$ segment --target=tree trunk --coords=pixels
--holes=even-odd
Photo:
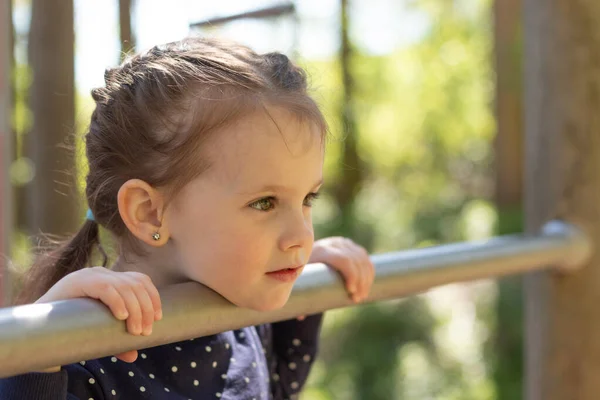
[[[497,205],[502,209],[520,209],[522,204],[523,182],[523,154],[524,142],[523,137],[522,70],[522,45],[521,0],[495,0],[494,5],[494,21],[496,81],[496,103],[497,133],[495,141],[495,154],[496,166],[495,193]]]
[[[73,5],[72,1],[50,0],[33,0],[29,40],[29,62],[32,69],[33,80],[31,85],[29,101],[34,120],[31,132],[27,136],[27,156],[31,158],[35,166],[35,176],[27,188],[27,222],[29,233],[34,234],[41,232],[62,235],[72,232],[76,226],[78,197],[73,152],[64,148],[73,142],[71,138],[74,132],[74,40]]]
[[[341,225],[338,233],[354,237],[356,236],[354,209],[354,200],[359,191],[362,180],[362,172],[357,149],[357,138],[356,115],[354,104],[354,96],[355,84],[351,71],[351,62],[353,53],[349,37],[348,0],[341,0],[341,20],[340,35],[341,43],[340,62],[342,77],[341,124],[343,137],[343,145],[340,157],[341,173],[338,181],[335,185],[334,194],[342,213],[340,221]]]
[[[132,15],[131,11],[132,5],[132,0],[119,0],[120,41],[121,45],[121,60],[123,60],[126,54],[135,49],[136,45],[134,35],[132,31],[131,22]]]
[[[12,1],[0,3],[0,24],[2,32],[0,36],[0,307],[9,300],[10,292],[10,278],[8,274],[7,261],[11,254],[11,249],[13,226],[13,191],[10,179],[10,167],[15,157],[15,139],[11,119],[13,112],[14,96],[12,80],[12,72],[14,68],[14,36],[12,20]]]
[[[523,150],[524,144],[522,106],[522,23],[521,0],[496,0],[493,7],[494,23],[494,44],[496,79],[496,111],[497,131],[494,144],[495,150],[495,201],[498,212],[498,235],[521,232],[523,228],[522,206],[523,190]],[[523,309],[522,277],[503,278],[499,282],[499,292],[496,304],[497,327],[493,335],[491,363],[496,390],[497,400],[516,400],[523,397]]]
[[[527,230],[533,232],[551,218],[561,218],[579,226],[588,234],[595,249],[600,248],[600,15],[600,3],[596,0],[524,0],[525,53],[526,200]],[[596,400],[600,392],[600,322],[598,306],[600,302],[600,252],[596,251],[582,270],[566,275],[548,272],[532,274],[526,277],[526,362],[527,380],[526,399],[531,400]]]

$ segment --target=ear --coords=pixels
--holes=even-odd
[[[139,179],[131,179],[126,182],[120,187],[117,198],[119,212],[122,219],[128,229],[135,237],[152,246],[159,247],[163,245],[168,241],[169,233],[167,228],[162,223],[165,205],[164,196],[157,190],[144,181]],[[157,241],[153,237],[157,233],[161,236]]]

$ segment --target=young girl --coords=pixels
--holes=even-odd
[[[105,74],[106,86],[91,91],[96,104],[86,138],[86,152],[89,165],[86,194],[90,209],[87,220],[72,239],[41,259],[31,268],[18,302],[47,302],[86,296],[101,300],[118,319],[126,321],[127,331],[135,335],[151,335],[153,322],[162,318],[158,287],[191,280],[205,284],[236,305],[256,310],[271,310],[283,307],[305,263],[324,262],[341,273],[354,302],[366,298],[375,274],[366,251],[347,238],[330,238],[314,242],[310,209],[322,183],[326,123],[315,102],[309,97],[304,72],[279,53],[259,55],[245,47],[216,40],[189,38],[139,53]],[[35,372],[0,380],[0,399],[10,399],[276,399],[294,398],[305,382],[315,356],[322,315],[247,328]],[[119,256],[112,267],[85,267],[95,246],[103,253],[98,239],[99,224],[111,231],[119,243]]]

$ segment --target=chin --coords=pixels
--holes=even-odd
[[[250,301],[246,301],[239,306],[261,312],[272,311],[280,309],[286,304],[289,298],[290,292],[283,294],[277,294],[273,296],[269,297],[256,297]]]

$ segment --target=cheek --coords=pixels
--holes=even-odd
[[[239,269],[264,268],[269,261],[274,247],[274,239],[266,229],[246,229],[238,228],[235,232],[230,232],[222,242],[226,242],[226,251],[219,251],[220,256],[228,260],[228,265],[235,264]]]
[[[274,246],[274,239],[266,229],[257,229],[255,224],[249,229],[239,225],[235,226],[225,226],[221,223],[217,229],[209,229],[211,226],[204,225],[201,232],[193,236],[199,238],[191,240],[187,239],[185,245],[185,267],[190,277],[210,286],[228,281],[248,280],[263,273],[269,265]]]

